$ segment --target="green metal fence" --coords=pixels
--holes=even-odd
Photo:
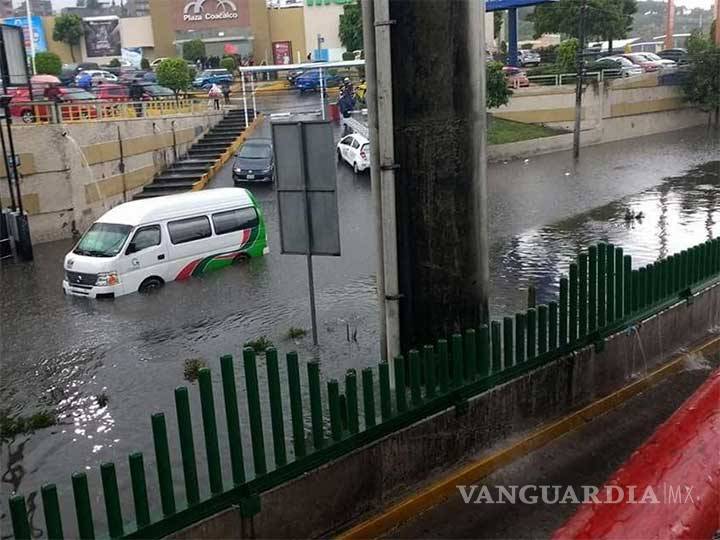
[[[220,420],[228,436],[231,478],[223,478],[211,373],[207,368],[201,370],[198,384],[202,421],[209,495],[201,498],[190,411],[190,397],[187,387],[175,389],[176,417],[183,479],[173,478],[165,414],[159,412],[151,416],[157,483],[147,479],[142,453],[128,456],[134,516],[122,515],[115,463],[103,463],[99,469],[105,508],[92,508],[86,473],[74,473],[71,478],[78,537],[87,539],[99,536],[115,538],[151,538],[164,536],[231,506],[238,506],[242,515],[251,516],[260,509],[259,494],[423,418],[454,406],[461,407],[469,398],[591,343],[601,347],[604,338],[673,304],[717,280],[720,273],[720,239],[714,239],[633,271],[631,258],[621,248],[603,243],[593,246],[570,264],[568,276],[560,279],[559,299],[475,329],[470,329],[394,359],[395,388],[391,388],[389,364],[361,370],[359,380],[355,370],[349,370],[342,381],[327,381],[327,402],[323,403],[319,363],[307,362],[304,369],[309,391],[310,433],[305,428],[306,403],[302,400],[300,362],[296,353],[286,354],[287,384],[280,382],[278,352],[270,348],[266,353],[267,389],[270,411],[270,430],[263,423],[256,355],[250,348],[243,351],[242,365],[249,422],[249,448],[243,445],[235,374],[236,360],[228,355],[220,359],[225,418]],[[56,485],[42,485],[41,498],[48,538],[61,539],[64,531]],[[14,537],[19,540],[31,538],[25,498],[18,494],[9,500]],[[161,515],[151,514],[148,493],[159,492]],[[95,512],[104,512],[108,531],[95,531]],[[273,470],[268,469],[265,434],[271,433]],[[285,412],[289,409],[292,447],[286,447]],[[252,454],[253,478],[245,473],[244,451]]]

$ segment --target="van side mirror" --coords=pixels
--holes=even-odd
[[[125,254],[128,255],[129,255],[138,251],[138,250],[135,243],[133,242],[131,242],[126,250]]]

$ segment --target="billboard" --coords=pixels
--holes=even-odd
[[[289,64],[292,63],[293,56],[292,55],[292,45],[290,41],[281,41],[277,42],[273,42],[272,45],[273,59],[273,63],[277,65]]]
[[[211,28],[246,27],[250,26],[249,13],[249,0],[171,0],[175,14],[175,25],[177,30],[189,30]]]
[[[45,33],[42,24],[42,19],[38,16],[32,16],[30,17],[32,33],[29,32],[27,22],[27,17],[16,17],[0,19],[0,23],[8,25],[22,27],[25,41],[25,47],[28,54],[31,54],[30,39],[31,34],[34,42],[35,52],[43,52],[47,51],[47,43]]]
[[[0,25],[0,31],[2,34],[3,47],[2,54],[0,58],[0,76],[3,82],[3,89],[7,86],[21,86],[29,84],[25,50],[23,40],[23,32],[19,27],[8,25]]]
[[[84,33],[84,38],[87,58],[121,56],[121,42],[119,20],[118,16],[107,16],[105,17],[89,17],[83,19]]]

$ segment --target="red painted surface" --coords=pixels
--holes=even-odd
[[[599,502],[583,504],[572,518],[552,535],[554,539],[709,539],[720,527],[720,370],[718,370],[651,436],[610,479],[597,496]],[[616,492],[622,491],[624,500],[616,502],[619,496],[605,493],[608,486]],[[644,503],[640,503],[649,487],[658,503],[651,503],[654,497],[647,496]],[[635,486],[634,495],[635,503],[630,503],[631,486]]]

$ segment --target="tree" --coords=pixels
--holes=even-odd
[[[61,74],[62,64],[60,57],[56,54],[51,52],[38,52],[35,56],[35,69],[37,74],[48,74],[58,76]]]
[[[156,73],[158,84],[164,86],[173,90],[177,99],[180,92],[187,89],[191,81],[190,73],[186,61],[181,58],[169,58],[162,61],[158,67]]]
[[[712,38],[707,37],[699,32],[693,32],[688,40],[688,54],[689,68],[683,86],[686,100],[697,105],[701,109],[710,113],[715,112],[715,122],[716,126],[720,125],[720,47],[714,43]]]
[[[339,37],[342,44],[348,51],[363,50],[363,37],[362,16],[359,3],[355,2],[350,4],[346,4],[343,8],[343,12],[339,17]]]
[[[491,62],[487,64],[486,75],[486,105],[488,109],[495,108],[508,103],[512,92],[507,86],[507,82],[504,74],[502,70],[503,65],[499,62]]]
[[[206,53],[205,49],[205,45],[203,41],[199,39],[194,39],[185,43],[184,43],[182,48],[183,58],[188,61],[194,62],[201,58],[205,57]]]
[[[117,68],[121,66],[120,60],[116,58],[112,58],[108,64],[108,66],[113,68]]]
[[[498,10],[493,12],[493,37],[496,41],[501,35],[503,23],[503,12]]]
[[[585,20],[585,34],[586,38],[608,40],[624,38],[632,27],[633,14],[637,11],[636,0],[587,0],[587,10]],[[582,0],[561,0],[536,6],[535,11],[528,17],[534,24],[536,38],[546,33],[559,33],[568,35],[572,37],[579,37],[579,17]]]
[[[221,67],[228,70],[229,72],[234,73],[235,70],[237,66],[236,62],[234,58],[230,56],[226,56],[221,59],[220,64]]]
[[[64,14],[56,17],[53,32],[53,40],[59,42],[65,43],[69,46],[72,60],[75,61],[74,51],[74,47],[80,44],[80,40],[84,33],[82,19],[78,16],[74,14]]]
[[[556,63],[564,73],[575,72],[577,53],[579,42],[577,38],[571,38],[560,43],[558,50],[557,59]]]

